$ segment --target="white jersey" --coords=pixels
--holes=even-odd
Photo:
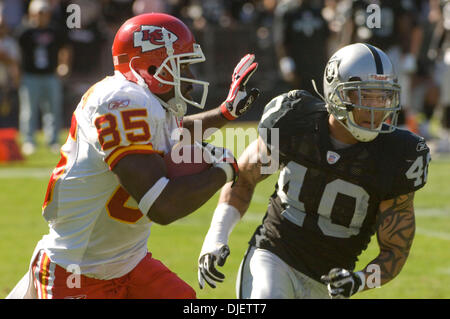
[[[150,234],[151,221],[139,210],[137,202],[120,186],[118,179],[111,170],[125,155],[133,153],[167,153],[177,141],[171,138],[172,132],[178,128],[177,119],[163,108],[156,98],[149,91],[125,79],[123,75],[117,72],[113,76],[107,77],[90,88],[82,98],[73,115],[70,133],[65,144],[61,147],[61,159],[51,176],[43,208],[43,215],[49,224],[50,231],[37,245],[46,251],[52,261],[65,269],[70,265],[79,266],[82,274],[99,279],[110,279],[119,277],[131,271],[147,253],[147,241]]]

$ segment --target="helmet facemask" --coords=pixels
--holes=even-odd
[[[365,142],[372,141],[381,133],[392,133],[396,128],[400,105],[400,86],[397,82],[395,68],[386,53],[376,47],[363,43],[354,43],[346,46],[338,50],[329,60],[326,65],[323,78],[324,92],[323,98],[330,114],[346,128],[358,141]]]
[[[398,114],[400,107],[400,103],[399,99],[400,93],[400,86],[394,82],[388,81],[350,81],[337,84],[329,97],[327,103],[331,112],[352,134],[357,139],[364,142],[373,140],[379,133],[390,133],[396,129]]]
[[[181,66],[184,64],[188,65],[203,62],[206,60],[204,55],[199,45],[197,44],[193,44],[194,49],[193,53],[186,53],[175,55],[168,52],[168,56],[164,61],[157,69],[153,77],[161,83],[174,86],[174,97],[166,102],[163,101],[164,106],[171,110],[176,116],[183,116],[186,112],[186,104],[190,104],[195,107],[203,109],[205,105],[208,92],[208,82],[185,77],[181,76]],[[203,93],[199,102],[186,98],[181,91],[181,82],[186,82],[195,85],[201,85]],[[164,79],[163,74],[167,72],[173,80],[167,79],[167,75]]]

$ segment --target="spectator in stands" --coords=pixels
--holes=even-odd
[[[20,49],[15,39],[8,34],[8,28],[5,23],[4,16],[0,14],[0,105],[0,127],[5,127],[5,115],[9,115],[13,110],[10,109],[12,107],[16,108],[17,106],[9,105],[9,111],[4,109],[4,104],[9,104],[10,100],[17,92],[20,80]],[[6,125],[13,126],[18,126],[14,119],[9,119],[9,123]]]
[[[26,1],[10,0],[2,0],[0,3],[2,14],[3,15],[4,23],[12,33],[21,23],[24,13],[26,9]]]
[[[417,59],[417,72],[413,75],[411,91],[411,103],[412,109],[417,110],[418,114],[418,129],[419,135],[426,139],[430,146],[434,143],[429,143],[434,138],[430,126],[430,121],[434,115],[434,111],[439,103],[440,90],[439,85],[434,76],[436,68],[436,56],[428,54],[432,48],[436,46],[432,41],[436,28],[440,23],[441,15],[439,11],[439,0],[418,0],[416,4],[420,13],[420,24],[423,31],[422,44]]]
[[[18,99],[17,94],[20,78],[20,70],[19,66],[20,60],[20,51],[16,40],[8,34],[8,27],[5,20],[4,11],[0,9],[0,162],[23,159],[16,141],[18,121]]]
[[[347,22],[349,21],[351,16],[352,0],[324,0],[324,6],[322,10],[322,15],[327,22],[329,27],[330,33],[328,41],[328,51],[327,55],[330,56],[339,49],[351,43],[351,24]]]
[[[260,62],[259,69],[259,73],[257,78],[258,86],[262,91],[261,104],[266,99],[272,99],[273,96],[290,89],[289,86],[281,77],[278,68],[278,61],[276,53],[276,48],[274,44],[274,38],[273,25],[275,17],[275,12],[278,1],[276,0],[263,0],[255,4],[253,19],[248,22],[255,26],[254,31],[255,47],[254,51]],[[248,3],[243,7],[243,11],[250,13],[251,5],[252,4]],[[260,118],[261,114],[258,115]]]
[[[323,1],[317,0],[292,0],[285,2],[281,2],[278,6],[275,13],[274,28],[275,45],[277,49],[277,53],[280,69],[283,77],[293,88],[306,90],[314,92],[311,80],[315,80],[319,90],[322,91],[322,75],[327,59],[327,49],[329,32],[328,25],[322,14]]]
[[[105,76],[105,74],[112,75],[111,69],[113,69],[112,64],[108,62],[108,68],[102,60],[110,60],[103,58],[110,54],[112,42],[108,41],[109,31],[101,13],[102,7],[100,3],[96,1],[86,0],[71,0],[71,3],[78,5],[82,13],[80,21],[80,28],[71,28],[67,30],[67,36],[72,52],[71,69],[70,73],[64,82],[64,104],[67,108],[64,113],[64,119],[65,123],[69,123],[73,113],[81,97],[84,93],[91,85]]]
[[[36,146],[35,134],[39,124],[39,109],[43,115],[42,124],[48,145],[54,153],[59,150],[58,133],[61,127],[62,97],[62,86],[56,70],[67,73],[70,56],[65,35],[62,31],[55,28],[50,24],[52,12],[49,3],[43,0],[34,0],[29,5],[28,18],[18,36],[19,43],[22,54],[22,69],[23,73],[22,82],[19,92],[20,104],[20,112],[19,125],[23,140],[22,151],[26,156],[34,153]]]
[[[434,57],[436,61],[435,79],[440,86],[441,90],[439,104],[442,109],[442,113],[441,122],[442,128],[439,134],[439,140],[431,148],[434,153],[450,153],[450,67],[450,0],[440,0],[439,6],[440,18],[435,28],[430,47],[429,56]],[[437,3],[438,0],[430,1],[431,2]]]
[[[162,0],[135,0],[132,7],[133,11],[134,14],[137,15],[146,13],[151,12],[158,12],[163,13],[167,12],[167,4]]]
[[[419,11],[414,0],[354,0],[353,3],[351,24],[352,22],[352,42],[366,42],[375,46],[387,53],[398,73],[399,82],[402,87],[402,93],[401,97],[402,105],[402,111],[399,117],[399,125],[404,124],[413,132],[418,133],[418,129],[416,116],[417,110],[412,109],[411,90],[411,83],[412,77],[417,71],[417,59],[421,46],[423,35],[423,31],[418,19],[419,15]],[[379,25],[371,23],[376,22],[372,15],[376,12],[373,8],[368,8],[369,5],[377,5],[379,9]]]
[[[122,23],[133,16],[133,8],[134,0],[105,0],[101,1],[102,5],[102,13],[103,17],[113,32],[114,33],[116,32]]]

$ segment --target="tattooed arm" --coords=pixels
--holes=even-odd
[[[414,209],[413,204],[414,192],[398,196],[393,199],[384,201],[380,203],[377,219],[377,237],[380,250],[379,255],[366,266],[362,271],[354,272],[339,268],[332,269],[328,274],[321,277],[322,282],[326,284],[331,298],[348,298],[357,292],[380,286],[390,281],[399,274],[407,259],[413,241],[415,230]]]
[[[377,221],[377,238],[380,250],[379,255],[373,260],[369,264],[364,270],[367,280],[373,273],[373,269],[380,269],[380,284],[383,285],[391,280],[399,274],[407,259],[411,248],[415,232],[415,222],[413,201],[414,197],[414,192],[399,196],[393,199],[384,201],[380,203]]]

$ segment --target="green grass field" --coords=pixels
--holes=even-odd
[[[450,185],[450,159],[432,159],[429,170],[428,184],[416,194],[416,236],[409,259],[399,276],[394,280],[381,288],[359,294],[355,298],[450,298]],[[50,174],[59,159],[58,155],[49,153],[45,147],[41,146],[38,151],[22,163],[0,165],[0,250],[2,257],[0,264],[0,298],[4,298],[27,270],[30,257],[37,242],[49,229],[41,215],[41,208]],[[197,260],[200,249],[218,199],[218,193],[195,213],[167,226],[153,225],[148,247],[154,257],[159,259],[197,290],[197,297],[206,299],[235,298],[235,279],[240,262],[247,247],[247,243],[254,230],[261,221],[266,209],[268,197],[272,192],[277,176],[273,175],[258,185],[250,207],[243,219],[235,228],[230,238],[231,255],[222,269],[227,278],[218,288],[199,290],[197,282]],[[361,256],[357,268],[364,266],[377,255],[378,251],[375,237],[371,244]]]

